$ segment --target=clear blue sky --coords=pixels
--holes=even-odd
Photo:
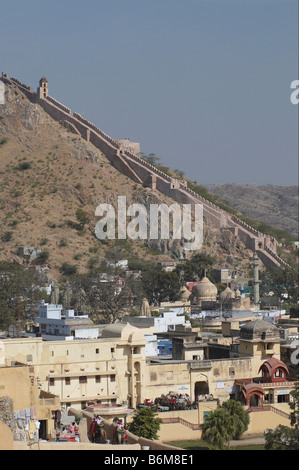
[[[298,79],[298,0],[25,0],[10,0],[1,4],[0,17],[1,53],[1,70],[36,88],[40,77],[44,75],[48,78],[50,94],[100,127],[113,138],[127,138],[140,142],[143,153],[156,153],[165,165],[183,170],[188,177],[200,183],[246,183],[291,185],[298,184],[298,106],[292,105],[290,99],[292,81]]]

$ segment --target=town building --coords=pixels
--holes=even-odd
[[[59,304],[50,304],[42,302],[39,308],[39,316],[35,318],[38,326],[38,333],[43,339],[52,341],[56,340],[72,340],[76,338],[88,339],[97,338],[100,333],[101,327],[93,325],[88,315],[70,309],[66,310],[64,314],[62,314],[63,307]]]
[[[10,365],[0,365],[0,449],[8,449],[12,440],[30,440],[47,439],[55,437],[55,427],[60,414],[60,400],[59,396],[48,392],[42,389],[38,380],[34,366],[14,361],[11,361]],[[1,433],[1,420],[7,427],[4,434]]]
[[[198,395],[211,394],[222,402],[231,397],[238,398],[236,379],[251,379],[261,376],[261,365],[271,358],[280,360],[280,336],[277,327],[262,320],[256,320],[247,323],[240,331],[239,342],[239,355],[235,357],[206,358],[203,353],[203,342],[199,339],[184,339],[184,359],[172,359],[159,356],[150,358],[146,356],[146,329],[134,327],[128,323],[117,323],[103,327],[101,338],[81,340],[44,341],[40,338],[18,338],[2,339],[3,350],[2,355],[4,364],[9,365],[14,361],[26,364],[34,368],[35,375],[42,389],[60,397],[63,407],[74,406],[84,407],[91,401],[104,404],[120,404],[125,403],[134,408],[147,398],[152,399],[171,390],[178,392],[183,387],[194,401]]]

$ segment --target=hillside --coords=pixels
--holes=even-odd
[[[61,265],[66,262],[76,266],[79,272],[85,272],[90,265],[98,263],[105,258],[105,251],[116,244],[120,244],[124,249],[127,257],[150,258],[156,261],[164,261],[180,257],[182,253],[182,248],[177,241],[170,243],[159,240],[155,241],[118,243],[112,240],[101,242],[94,235],[94,230],[97,220],[94,214],[97,204],[105,202],[117,206],[117,195],[127,196],[128,203],[137,202],[145,204],[165,202],[171,204],[172,200],[158,192],[144,187],[125,176],[113,167],[102,152],[52,119],[38,104],[32,104],[19,89],[12,85],[6,85],[5,105],[1,105],[0,128],[0,212],[1,222],[0,235],[1,239],[0,260],[22,260],[17,254],[18,246],[31,246],[48,254],[47,262],[50,268],[50,272],[55,278],[59,277]],[[244,245],[231,234],[224,234],[205,223],[205,243],[202,250],[215,255],[219,266],[232,265],[248,268],[248,258],[253,254]],[[80,226],[76,213],[78,209],[83,209],[87,223]]]
[[[226,184],[222,185],[203,185],[221,199],[227,201],[231,206],[247,215],[248,217],[268,224],[278,229],[284,229],[298,241],[298,204],[299,200],[298,193],[298,186],[291,186],[287,187],[283,186],[268,185],[260,186],[240,184]]]

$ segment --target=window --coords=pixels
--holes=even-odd
[[[70,377],[65,377],[65,385],[70,385],[71,382]]]
[[[49,381],[49,385],[52,386],[56,385],[55,384],[55,379],[52,377],[50,377]]]
[[[214,376],[219,376],[220,374],[219,369],[214,369]]]
[[[277,400],[278,403],[288,403],[289,401],[289,394],[281,394],[283,395],[278,395]]]
[[[96,383],[100,383],[101,381],[101,376],[97,375],[96,374],[95,379]]]
[[[82,384],[86,384],[87,382],[87,377],[85,376],[80,376],[79,379],[79,383]]]
[[[96,348],[95,353],[98,354],[99,354],[99,348]]]
[[[113,375],[110,375],[110,382],[115,382],[115,377],[117,376]]]

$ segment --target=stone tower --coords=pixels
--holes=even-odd
[[[239,343],[239,357],[252,357],[251,361],[253,368],[253,374],[257,375],[262,361],[268,360],[273,357],[280,360],[280,334],[278,328],[272,323],[259,319],[247,322],[240,330]]]
[[[48,80],[44,76],[40,79],[39,84],[39,86],[37,90],[39,100],[40,99],[45,99],[48,95]]]
[[[260,284],[259,277],[259,259],[256,253],[255,253],[253,257],[253,264],[252,262],[253,270],[253,304],[254,309],[259,310],[260,308],[260,303],[259,284]]]

